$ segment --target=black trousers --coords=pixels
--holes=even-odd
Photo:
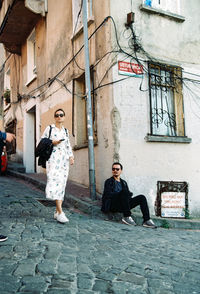
[[[131,215],[131,209],[134,208],[139,205],[143,216],[144,221],[146,221],[150,219],[149,209],[148,206],[146,198],[144,195],[139,195],[132,198],[131,199],[127,192],[126,191],[122,191],[111,200],[111,206],[110,211],[113,212],[119,212],[123,213],[124,217],[132,216]]]

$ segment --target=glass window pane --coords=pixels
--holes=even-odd
[[[156,135],[176,136],[176,122],[174,102],[174,90],[172,80],[172,72],[165,70],[160,70],[157,68],[153,67],[149,69],[151,74],[150,77],[151,101],[151,107],[152,107],[151,111],[152,115],[151,119],[152,125],[152,134]]]

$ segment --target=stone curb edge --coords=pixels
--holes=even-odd
[[[106,216],[101,212],[100,207],[90,201],[91,202],[88,202],[86,197],[85,201],[68,193],[65,197],[65,202],[64,200],[63,206],[66,207],[69,203],[75,208],[91,216],[92,217],[97,217],[101,219],[106,219]],[[151,218],[155,223],[158,227],[162,227],[167,229],[174,228],[181,229],[200,230],[200,220],[190,219],[171,219],[152,216]],[[45,188],[46,184],[36,179],[34,179],[23,173],[18,172],[10,170],[8,170],[7,173],[9,175],[18,178],[20,178],[28,182],[33,184],[38,188],[44,192]],[[139,213],[135,213],[135,211],[133,217],[137,224],[141,225],[143,220],[141,214]],[[121,219],[121,214],[116,214],[115,216],[115,220],[118,221]]]

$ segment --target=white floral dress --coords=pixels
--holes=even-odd
[[[61,130],[52,123],[52,127],[50,139],[55,140],[66,139],[53,147],[52,153],[49,159],[46,163],[47,180],[46,191],[45,189],[47,199],[56,200],[63,200],[64,198],[69,169],[69,157],[73,157],[72,149],[70,143],[68,133],[64,127],[61,128]],[[48,126],[43,133],[42,138],[49,138],[49,134],[50,126]]]

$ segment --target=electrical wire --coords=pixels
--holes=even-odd
[[[104,24],[106,22],[110,19],[113,23],[115,35],[117,46],[117,50],[113,50],[106,53],[99,59],[93,67],[95,67],[108,55],[113,53],[124,54],[127,58],[131,58],[131,61],[135,60],[138,64],[142,66],[144,73],[149,74],[148,68],[145,67],[145,63],[149,61],[154,62],[152,63],[160,64],[156,59],[151,56],[145,51],[136,35],[132,26],[128,26],[131,31],[131,37],[129,45],[130,53],[123,49],[119,42],[116,24],[112,16],[107,16],[102,22],[94,31],[89,37],[88,40],[90,40],[93,36]],[[66,68],[74,61],[76,62],[76,58],[81,51],[84,47],[83,44],[80,48],[73,56],[57,74],[46,82],[37,87],[29,92],[26,96],[34,98],[38,97],[44,94],[55,80],[59,80],[58,78],[61,73],[63,73]],[[109,66],[99,84],[94,90],[98,89],[103,86],[114,84],[116,82],[122,81],[127,78],[120,79],[116,81],[102,85],[101,84],[106,75],[110,69],[114,66],[115,62]],[[46,86],[49,86],[46,90],[36,96],[31,95],[35,92]],[[137,53],[138,52],[142,53],[149,60],[145,60],[138,58]],[[200,81],[192,79],[186,78],[182,78],[182,81],[185,80],[195,83],[200,83]],[[80,16],[82,8],[82,1],[81,6],[78,14],[75,27],[77,26],[78,20]],[[142,90],[142,85],[144,78],[142,75],[142,80],[140,86],[140,91],[147,91],[149,90]],[[69,90],[64,82],[63,82],[62,86],[66,88],[67,92]],[[11,54],[10,54],[2,66],[4,66],[7,60],[10,58]],[[200,76],[191,73],[184,72],[195,76]],[[178,80],[181,78],[177,76]],[[131,3],[132,5],[132,0]]]
[[[96,88],[93,90],[96,91],[101,88],[106,86],[114,84],[120,82],[124,80],[126,80],[132,77],[129,76],[128,77],[113,81],[102,85],[100,85]]]
[[[66,91],[72,95],[78,96],[76,97],[83,99],[81,98],[85,98],[85,95],[80,95],[76,93],[74,93],[68,89],[65,83],[61,80],[57,78],[55,80],[59,82],[66,90]]]
[[[2,72],[4,68],[6,63],[11,56],[12,54],[11,52],[8,57],[6,59],[1,66],[0,73]]]
[[[33,93],[38,90],[47,85],[49,85],[50,86],[59,75],[68,67],[77,55],[81,52],[84,47],[84,46],[83,44],[80,48],[75,54],[67,63],[54,77],[50,79],[46,82],[41,85],[30,91],[27,95],[30,95],[31,97],[31,93]],[[106,17],[103,21],[94,31],[89,37],[88,40],[90,40],[93,36],[104,24],[109,18],[110,17]]]
[[[84,71],[84,69],[80,67],[76,60],[76,57],[74,55],[74,37],[77,27],[79,18],[81,14],[83,6],[83,0],[81,0],[81,3],[79,12],[78,12],[76,21],[73,33],[72,42],[72,56],[74,57],[74,61],[77,66],[80,70]]]

